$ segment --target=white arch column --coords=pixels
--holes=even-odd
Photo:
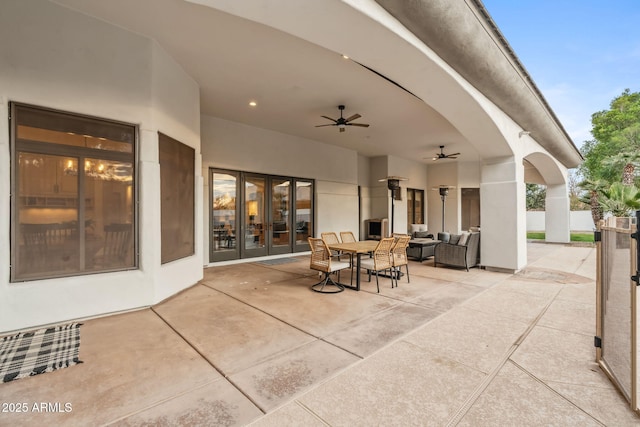
[[[526,232],[526,211],[524,177],[524,169],[521,161],[516,162],[514,157],[486,162],[482,167],[480,190],[481,206],[481,264],[488,269],[515,272],[525,267],[527,263]]]
[[[546,190],[545,209],[545,240],[549,242],[558,242],[565,243],[570,241],[570,206],[568,193],[566,184],[558,184],[554,185],[548,185]]]

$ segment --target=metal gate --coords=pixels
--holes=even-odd
[[[638,275],[638,247],[640,243],[638,229],[640,222],[640,211],[638,211],[635,218],[611,218],[600,223],[596,234],[598,267],[597,272],[597,315],[595,343],[596,347],[596,361],[628,400],[633,410],[638,411],[638,403],[639,383],[637,366],[638,354],[638,334],[637,321],[638,299],[637,295]]]

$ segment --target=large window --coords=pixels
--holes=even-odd
[[[194,254],[194,229],[195,225],[194,208],[195,150],[167,136],[159,133],[159,155],[161,186],[161,262],[165,263],[189,256]]]
[[[12,177],[12,218],[11,281],[20,281],[133,268],[137,266],[135,228],[135,150],[136,128],[131,125],[11,103]]]

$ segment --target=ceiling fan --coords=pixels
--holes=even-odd
[[[355,123],[351,123],[352,121],[357,119],[362,116],[359,114],[355,114],[347,118],[343,118],[343,110],[345,109],[345,105],[339,105],[338,108],[340,111],[340,118],[336,119],[331,118],[327,116],[320,116],[322,117],[335,122],[331,124],[317,125],[314,127],[334,126],[338,126],[340,132],[344,132],[347,126],[369,127],[369,124]]]
[[[435,161],[442,159],[456,159],[460,154],[461,153],[444,154],[443,149],[444,149],[444,145],[440,145],[439,147],[440,149],[440,153],[436,153],[436,155],[431,159]]]

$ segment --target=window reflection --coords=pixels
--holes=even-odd
[[[213,173],[213,252],[231,251],[235,251],[236,243],[235,229],[237,194],[237,179],[234,175],[223,173]]]
[[[135,267],[134,213],[135,209],[133,149],[135,127],[24,106],[13,105],[15,121],[13,128],[16,154],[13,178],[18,193],[12,206],[17,225],[14,226],[12,280],[27,280]],[[88,138],[100,141],[101,147],[87,143]],[[81,138],[72,129],[85,131]],[[121,140],[107,140],[109,135],[117,137]],[[87,131],[94,131],[94,137],[88,136]]]
[[[63,173],[66,163],[77,165],[77,159],[49,155],[20,152],[18,156],[19,177],[18,182],[18,214],[19,218],[17,260],[20,275],[25,277],[42,275],[47,272],[78,271],[80,267],[79,258],[79,240],[77,195],[78,183],[77,177]]]
[[[85,186],[85,205],[84,209],[86,222],[85,253],[87,268],[93,270],[132,267],[134,259],[133,240],[133,223],[132,164],[128,163],[108,161],[103,159],[87,158],[84,162]]]
[[[310,238],[310,230],[312,230],[312,185],[310,182],[298,181],[296,183],[296,244],[306,244],[309,236]]]
[[[288,246],[290,243],[290,222],[289,217],[291,208],[290,205],[290,197],[291,181],[274,178],[271,185],[272,201],[271,200],[273,229],[272,241],[274,246]]]
[[[261,177],[247,177],[245,181],[245,250],[265,248],[265,178]]]

